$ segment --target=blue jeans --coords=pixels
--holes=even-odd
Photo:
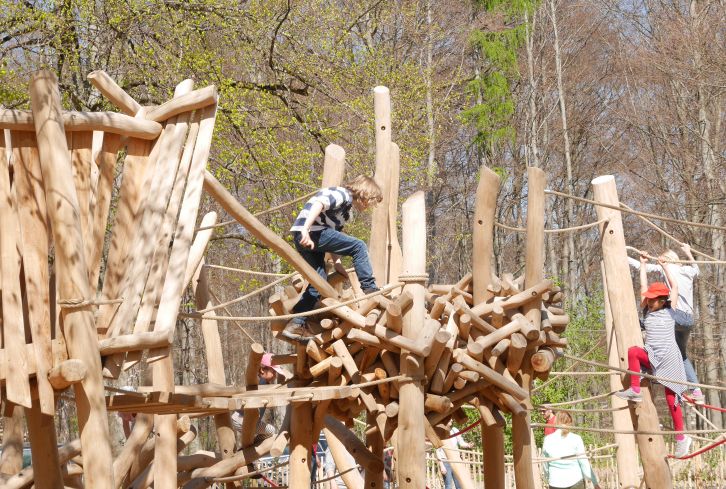
[[[447,462],[443,462],[446,469],[446,473],[444,477],[444,489],[451,489],[452,485],[452,481],[456,489],[460,489],[459,480],[454,476],[453,471],[451,465]]]
[[[327,279],[325,267],[325,252],[352,257],[357,277],[361,287],[364,291],[377,288],[370,261],[366,244],[361,240],[330,228],[322,230],[309,232],[315,248],[309,249],[300,245],[300,232],[294,232],[293,236],[295,245],[297,250],[309,265],[315,269],[322,278]],[[313,287],[309,285],[296,305],[292,309],[293,314],[313,310],[320,297],[319,292]],[[303,324],[306,318],[295,318],[293,321],[299,324]]]
[[[699,383],[693,364],[687,356],[687,346],[692,327],[694,323],[692,314],[688,314],[677,310],[678,315],[676,316],[675,337],[677,345],[681,353],[685,368],[686,378],[688,382]]]

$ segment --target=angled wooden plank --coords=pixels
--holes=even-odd
[[[92,217],[90,206],[91,200],[91,167],[93,134],[89,131],[82,132],[70,132],[66,133],[67,144],[71,154],[71,160],[73,172],[73,178],[79,205],[82,234],[84,243],[90,241],[90,229]]]
[[[72,167],[66,144],[60,106],[60,96],[55,75],[48,71],[41,71],[33,75],[30,86],[30,96],[43,177],[43,181],[55,247],[55,265],[59,279],[57,284],[59,299],[90,299],[91,291],[88,281],[88,269],[83,251],[83,243],[77,198],[72,178]],[[81,443],[86,448],[83,452],[84,481],[87,487],[99,489],[115,489],[112,474],[112,456],[97,340],[93,315],[91,307],[65,308],[61,313],[69,356],[83,361],[88,369],[88,374],[82,383],[74,385]]]
[[[14,192],[11,186],[5,132],[0,140],[0,230],[0,280],[2,287],[3,344],[7,360],[6,382],[5,386],[7,399],[11,402],[29,408],[31,407],[31,400],[26,358],[24,354],[25,347],[24,317],[21,302],[19,236],[19,225]]]
[[[186,285],[184,281],[185,272],[196,224],[198,211],[204,184],[204,175],[211,146],[216,116],[216,104],[203,109],[201,115],[201,121],[183,201],[174,238],[168,272],[165,279],[155,327],[155,331],[168,331],[170,344],[172,343],[183,290]],[[154,360],[153,351],[148,360]]]
[[[147,174],[152,146],[151,142],[134,138],[130,138],[127,143],[127,153],[123,163],[122,181],[120,186],[115,218],[113,224],[106,264],[101,299],[115,299],[120,298],[128,261],[129,251],[138,223],[143,212],[142,204],[147,191],[147,184],[150,185]],[[119,309],[118,304],[100,305],[96,326],[100,334],[106,333],[114,315]]]
[[[14,179],[19,207],[19,214],[23,247],[23,262],[28,320],[35,352],[36,366],[36,375],[41,413],[52,416],[55,412],[55,402],[53,389],[47,378],[48,371],[53,365],[51,340],[52,336],[50,311],[48,258],[49,254],[49,235],[47,210],[35,133],[13,131],[11,135],[13,143],[14,167]]]
[[[92,219],[90,225],[90,238],[86,243],[86,255],[89,266],[89,281],[92,286],[98,283],[104,239],[106,231],[113,186],[119,149],[121,145],[121,140],[120,136],[108,133],[103,135],[103,140],[100,151],[96,159],[99,173],[96,185],[92,185],[92,204],[91,209]]]
[[[143,333],[148,331],[163,289],[165,277],[167,273],[171,251],[170,246],[177,225],[177,221],[196,141],[199,130],[199,117],[195,115],[195,120],[191,123],[179,166],[176,175],[168,205],[160,226],[156,248],[140,309],[134,327],[134,334]],[[141,359],[141,351],[128,354],[124,369],[134,366]]]

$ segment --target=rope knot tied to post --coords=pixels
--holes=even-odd
[[[402,274],[398,276],[399,281],[405,284],[410,283],[421,283],[425,284],[428,280],[429,276],[428,273],[423,273],[421,274]]]
[[[58,300],[57,303],[61,308],[66,309],[78,309],[83,308],[90,305],[96,306],[101,305],[123,303],[123,297],[118,299],[99,300],[93,299],[70,299]]]

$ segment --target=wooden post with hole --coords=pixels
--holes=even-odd
[[[634,299],[635,293],[630,276],[621,213],[616,210],[595,205],[598,220],[608,219],[600,225],[601,239],[608,296],[610,300],[613,324],[618,344],[619,360],[621,368],[627,368],[627,349],[632,346],[643,346],[638,315]],[[636,435],[647,489],[668,489],[673,488],[669,465],[666,458],[667,450],[662,436]],[[630,408],[634,426],[643,431],[659,431],[658,415],[650,393],[650,387],[645,382],[641,388],[642,403],[631,403]],[[619,203],[615,179],[612,175],[604,175],[591,180],[595,201],[617,207]]]
[[[482,166],[476,193],[474,220],[472,227],[472,294],[474,304],[484,303],[488,298],[487,287],[492,283],[492,269],[491,262],[493,251],[493,237],[497,198],[500,181],[499,176],[486,166]],[[503,488],[505,483],[504,431],[502,426],[495,424],[488,425],[482,421],[481,426],[484,480],[486,487],[491,488]]]
[[[371,232],[369,242],[369,253],[374,276],[379,287],[388,282],[388,252],[387,248],[388,238],[388,227],[390,175],[391,169],[390,161],[391,131],[391,109],[390,92],[388,88],[383,86],[376,86],[373,91],[374,96],[375,130],[376,151],[375,162],[375,173],[374,177],[383,192],[383,201],[373,209],[371,220]]]

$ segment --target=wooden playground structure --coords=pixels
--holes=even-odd
[[[530,389],[534,378],[545,378],[568,343],[560,336],[568,324],[560,289],[544,278],[545,174],[530,167],[524,274],[492,274],[493,233],[499,177],[483,166],[476,195],[471,272],[454,284],[428,284],[426,272],[426,224],[423,192],[412,194],[401,207],[402,241],[398,241],[399,148],[392,142],[389,89],[374,89],[376,140],[375,176],[384,191],[384,202],[374,210],[369,248],[374,271],[382,290],[364,297],[354,279],[347,289],[336,274],[323,280],[288,243],[258,220],[206,170],[216,115],[217,93],[213,86],[194,90],[191,81],[181,82],[170,101],[155,107],[142,107],[102,71],[89,75],[92,84],[121,112],[82,113],[62,111],[56,77],[41,71],[30,82],[31,111],[0,110],[0,192],[2,320],[1,378],[4,433],[1,467],[17,467],[1,479],[6,488],[118,487],[198,488],[225,481],[230,486],[250,475],[250,464],[264,455],[279,455],[289,446],[289,487],[311,487],[311,447],[323,429],[337,466],[349,488],[383,488],[383,448],[391,442],[396,452],[399,488],[425,488],[425,440],[457,459],[445,422],[463,417],[462,405],[474,405],[481,415],[485,487],[504,487],[504,413],[511,413],[516,484],[521,488],[540,487],[533,470]],[[219,306],[209,293],[203,254],[217,222],[217,213],[197,216],[203,192],[296,270],[292,285],[269,299],[269,317],[238,319],[268,321],[278,340],[298,295],[309,282],[325,297],[313,316],[320,329],[306,344],[292,343],[292,353],[273,357],[274,364],[290,364],[295,376],[283,385],[257,385],[263,346],[253,343],[243,386],[228,385],[217,324],[228,317],[214,315]],[[205,342],[209,384],[174,385],[172,346],[183,293],[188,286],[194,289],[198,319]],[[598,206],[608,296],[612,304],[633,303],[619,211]],[[637,437],[647,488],[672,488],[662,437],[643,434]],[[72,387],[81,439],[58,448],[54,422],[58,397]],[[612,307],[612,323],[619,344],[610,349],[612,366],[624,366],[623,346],[643,343],[627,325],[637,321],[635,307]],[[217,432],[217,454],[179,455],[196,435],[190,419],[212,416]],[[615,411],[615,428],[626,430],[659,431],[655,408],[647,394],[637,412]],[[638,487],[635,438],[616,434],[621,487]],[[113,411],[138,413],[133,429],[119,455],[112,456],[107,416]],[[104,386],[104,380],[147,364],[151,382],[133,393]],[[254,440],[260,407],[286,407],[286,416],[276,436]],[[345,151],[332,144],[326,150],[322,186],[340,185],[345,171]],[[25,417],[34,466],[20,471],[9,448],[22,444]],[[594,180],[595,199],[618,206],[612,176]],[[241,446],[237,446],[230,413],[244,410]],[[358,439],[349,425],[364,412],[367,425],[365,440]],[[453,463],[454,470],[465,488],[475,487],[462,465]],[[351,467],[346,452],[365,470],[364,478]]]

